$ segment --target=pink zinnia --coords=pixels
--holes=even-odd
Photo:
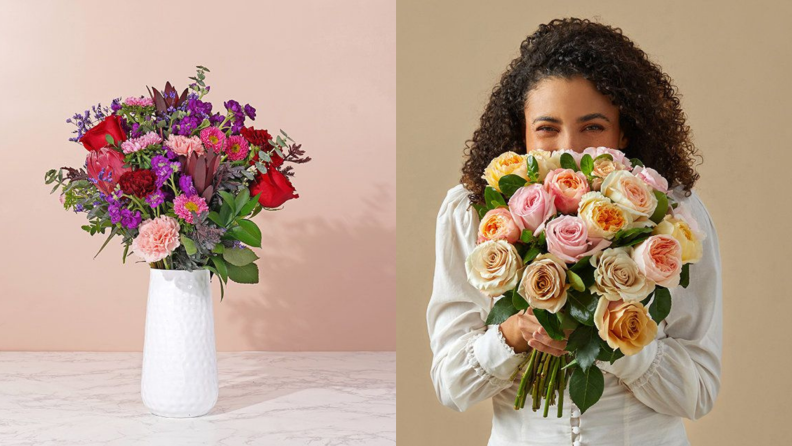
[[[204,145],[205,146],[211,149],[216,153],[221,153],[224,151],[226,142],[226,136],[218,127],[207,127],[200,132],[200,138]]]
[[[199,215],[204,212],[209,210],[205,200],[201,197],[197,195],[192,195],[188,196],[184,194],[181,194],[174,199],[174,210],[175,214],[187,222],[193,224],[193,216],[192,211]]]
[[[245,159],[248,155],[249,151],[249,146],[247,140],[243,136],[237,135],[236,136],[232,136],[227,139],[227,144],[225,150],[229,160],[234,161]]]
[[[150,145],[158,144],[162,142],[162,139],[160,135],[154,132],[149,132],[138,138],[133,138],[123,142],[121,145],[122,151],[126,154],[133,153],[144,149]]]
[[[156,218],[147,220],[139,226],[139,233],[132,243],[132,251],[137,255],[149,263],[155,262],[163,259],[169,256],[180,244],[180,240],[179,236],[180,226],[176,219],[166,216],[161,216]]]
[[[153,106],[153,101],[151,98],[135,97],[129,97],[124,100],[124,104],[132,106]]]

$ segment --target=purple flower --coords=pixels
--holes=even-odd
[[[121,210],[121,222],[123,226],[129,229],[133,229],[138,227],[142,220],[142,217],[140,211],[136,211],[134,212],[125,208]]]
[[[227,110],[234,113],[235,115],[243,113],[242,107],[241,106],[237,101],[233,100],[229,100],[229,101],[224,102],[224,105]]]
[[[247,103],[244,107],[244,112],[251,120],[255,120],[256,114],[256,109],[248,104]]]
[[[120,103],[120,98],[113,99],[111,106],[112,111],[115,112],[119,111],[122,107]]]
[[[182,175],[179,180],[179,186],[184,193],[188,196],[196,195],[197,191],[194,186],[192,178],[190,175]]]
[[[157,155],[151,158],[151,170],[155,173],[156,177],[155,183],[159,189],[161,187],[166,183],[173,173],[179,171],[180,167],[180,163],[176,161],[171,161],[167,156]]]
[[[197,96],[193,96],[193,98],[188,101],[187,107],[191,114],[201,118],[207,117],[211,115],[212,109],[212,104],[208,102],[204,102],[198,99],[197,100]]]
[[[157,189],[146,197],[145,201],[147,202],[152,209],[156,208],[164,202],[165,198],[164,194],[161,190]]]

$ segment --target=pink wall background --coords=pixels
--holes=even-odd
[[[64,120],[98,102],[109,105],[111,98],[146,94],[146,85],[161,87],[168,79],[181,91],[195,73],[194,65],[208,66],[209,99],[217,110],[227,98],[254,105],[259,112],[254,126],[276,131],[282,127],[305,148],[314,161],[296,167],[294,183],[302,198],[288,202],[284,211],[259,214],[255,219],[265,234],[258,264],[262,274],[258,285],[231,284],[220,304],[218,283],[214,281],[217,350],[395,350],[395,110],[396,104],[395,1],[345,1],[233,2],[183,1],[167,2],[4,2],[0,8],[5,23],[0,29],[0,84],[3,88],[0,116],[2,155],[0,223],[4,256],[0,256],[0,350],[141,351],[149,273],[146,263],[121,264],[122,246],[114,239],[96,260],[91,260],[105,239],[80,230],[85,215],[64,211],[42,179],[49,168],[83,165],[86,150],[68,140],[74,128]]]

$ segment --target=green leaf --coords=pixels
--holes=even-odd
[[[572,288],[577,291],[582,292],[586,289],[583,281],[580,276],[570,269],[566,272],[570,283]]]
[[[568,153],[563,153],[560,158],[560,163],[562,168],[570,169],[576,172],[579,170],[577,165],[573,157]]]
[[[125,264],[125,261],[128,255],[128,253],[127,255],[130,245],[131,244],[125,244],[124,253],[123,251],[122,260],[122,264]]]
[[[242,217],[248,216],[254,209],[259,200],[261,193],[260,193],[255,196],[251,198],[243,205],[239,211],[238,215]]]
[[[640,159],[636,158],[630,158],[631,164],[632,162],[633,167],[637,165],[638,166],[644,166],[643,162]]]
[[[689,271],[690,263],[687,263],[682,266],[682,269],[680,275],[680,286],[686,289],[689,284]]]
[[[563,367],[559,370],[565,370],[568,368],[573,367],[578,365],[577,361],[578,360],[574,359],[568,363]]]
[[[567,330],[574,330],[581,325],[576,319],[567,314],[560,312],[558,316],[560,320],[560,328],[562,331]]]
[[[509,291],[511,292],[506,293],[505,297],[511,297],[512,303],[515,308],[519,311],[526,310],[529,306],[527,302],[516,290]]]
[[[203,268],[208,270],[212,272],[217,276],[219,277],[220,276],[216,268],[213,267],[206,264]],[[224,295],[224,284],[222,278],[220,278],[219,283],[220,281],[221,293],[221,302],[222,302]]]
[[[526,184],[527,180],[517,175],[510,174],[504,176],[500,178],[499,183],[499,187],[502,193],[508,197],[511,197],[515,192]]]
[[[534,237],[532,231],[528,229],[524,229],[521,234],[521,241],[526,244],[531,243],[534,239]]]
[[[260,247],[260,239],[257,240],[256,238],[242,227],[240,226],[234,226],[225,233],[226,237],[236,240],[251,246]]]
[[[599,300],[597,296],[589,291],[577,292],[568,290],[568,301],[570,304],[569,312],[572,317],[582,324],[589,326],[593,326],[594,324],[593,318]]]
[[[115,142],[113,136],[109,134],[105,134],[105,139],[108,145],[113,146],[115,145]]]
[[[578,407],[582,414],[599,400],[603,393],[604,389],[604,378],[599,368],[595,367],[590,367],[585,371],[579,367],[575,369],[570,379],[569,386],[570,395],[573,401]]]
[[[601,361],[606,361],[612,364],[618,359],[619,359],[625,355],[618,349],[612,349],[605,341],[600,338],[600,352],[596,358]]]
[[[670,292],[666,287],[656,286],[654,294],[654,299],[651,306],[649,308],[649,314],[656,323],[659,323],[667,317],[670,312],[672,301]]]
[[[257,266],[255,263],[251,263],[244,266],[236,266],[231,264],[227,264],[228,273],[228,277],[235,282],[239,283],[250,284],[258,283],[259,277],[259,271]]]
[[[221,243],[219,243],[215,245],[216,246],[212,249],[212,253],[218,254],[222,254],[225,250],[225,248],[223,244]]]
[[[536,160],[532,155],[528,155],[527,160],[527,172],[529,176],[531,182],[534,183],[538,182],[539,170],[538,162]]]
[[[534,260],[541,252],[541,249],[536,246],[533,246],[525,255],[523,258],[524,264],[527,264]]]
[[[564,340],[565,336],[560,327],[560,323],[557,316],[553,313],[542,309],[533,309],[533,313],[552,339],[559,340]]]
[[[473,203],[472,205],[477,212],[478,215],[480,220],[483,219],[486,214],[488,210],[486,206]]]
[[[214,211],[210,211],[207,218],[219,226],[222,227],[224,226],[223,222],[219,214],[218,213]]]
[[[193,240],[186,236],[182,234],[180,237],[182,245],[184,246],[187,254],[190,255],[197,253],[197,248]]]
[[[663,220],[668,208],[668,199],[667,195],[660,191],[655,190],[654,193],[657,199],[658,203],[656,208],[654,212],[650,218],[650,220],[656,223],[659,223]]]
[[[253,262],[259,258],[252,250],[245,248],[241,249],[237,248],[230,248],[223,251],[223,256],[224,260],[233,265],[238,266],[244,266],[248,264]]]
[[[210,257],[217,270],[223,282],[228,282],[228,273],[227,266],[225,262],[221,256],[218,255]]]
[[[236,212],[236,208],[235,199],[233,195],[229,192],[227,191],[220,191],[219,193],[223,199],[225,203],[229,206],[233,214],[237,213]]]
[[[585,371],[595,362],[600,351],[600,339],[596,329],[592,327],[581,325],[570,335],[566,350],[575,352],[575,358],[582,369]]]
[[[602,158],[607,159],[613,161],[613,157],[612,155],[607,153],[602,153],[604,154],[601,154],[595,158],[594,157],[594,161],[595,161]]]
[[[219,226],[223,227],[227,227],[234,218],[234,211],[227,203],[223,203],[220,211],[219,218],[220,222],[216,222]]]
[[[485,325],[499,325],[518,312],[518,311],[513,305],[512,300],[505,297],[503,297],[495,303],[486,320]]]
[[[573,265],[569,268],[571,270],[579,273],[581,270],[587,267],[591,267],[590,262],[590,260],[592,256],[585,256],[579,260]]]
[[[248,202],[250,198],[249,191],[247,188],[243,188],[241,192],[236,196],[235,201],[235,209],[237,214],[240,214],[242,209]]]
[[[113,228],[109,235],[99,250],[94,257],[94,259],[98,256],[107,245],[112,238],[118,233],[118,229],[117,227],[113,227]]]
[[[581,159],[580,166],[582,172],[587,176],[591,176],[594,167],[593,164],[593,160],[590,154],[584,154]]]
[[[261,242],[262,234],[258,226],[253,221],[244,219],[236,219],[237,223],[247,232],[251,234],[254,237],[255,243],[244,242],[250,245],[256,247],[261,247]]]
[[[495,189],[489,186],[487,186],[485,190],[485,201],[489,210],[497,208],[502,206],[506,207],[506,203],[501,193]]]

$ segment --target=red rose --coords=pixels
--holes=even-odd
[[[243,127],[241,131],[242,136],[251,144],[257,146],[261,150],[268,152],[274,147],[269,142],[272,138],[272,137],[267,130],[257,130],[252,127]],[[283,158],[274,152],[270,154],[271,160],[270,162],[266,163],[267,167],[279,167],[283,162]],[[258,151],[256,151],[254,157],[250,163],[254,165],[256,161],[259,161]]]
[[[108,145],[106,138],[107,133],[112,136],[116,145],[118,145],[127,139],[126,135],[121,127],[120,118],[116,115],[111,115],[106,117],[103,121],[96,125],[85,133],[79,140],[87,150],[92,151],[98,150]]]
[[[250,188],[250,195],[254,196],[260,193],[259,202],[262,206],[272,208],[278,207],[288,200],[299,197],[287,176],[275,169],[268,169],[266,174],[258,174]]]
[[[121,189],[125,194],[135,196],[139,198],[144,198],[156,190],[156,175],[150,170],[137,170],[126,172],[120,177],[119,182]]]

